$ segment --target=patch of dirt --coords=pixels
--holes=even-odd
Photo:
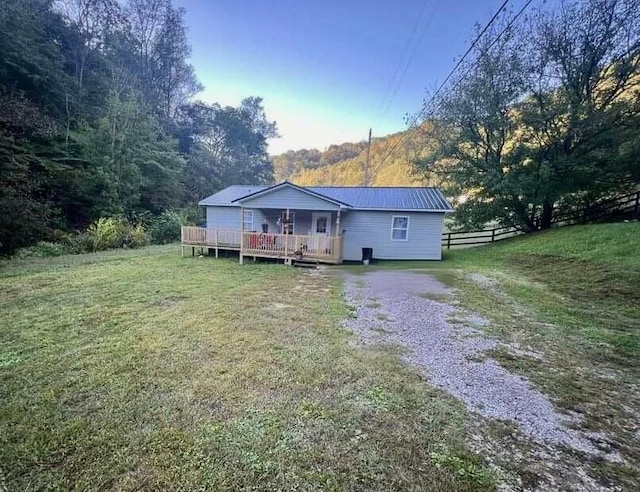
[[[169,296],[162,299],[158,300],[153,303],[154,306],[161,307],[167,309],[175,306],[184,302],[187,298],[183,296]]]

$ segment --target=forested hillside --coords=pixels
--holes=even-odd
[[[266,139],[276,135],[276,125],[266,120],[260,97],[249,97],[237,108],[197,102],[194,98],[202,88],[188,60],[191,51],[186,37],[183,10],[173,6],[170,0],[2,0],[0,12],[0,211],[0,254],[43,240],[55,240],[61,233],[83,229],[101,217],[113,217],[135,223],[136,217],[154,217],[166,210],[194,204],[202,197],[230,183],[267,183],[273,181],[273,170],[266,151]]]
[[[366,160],[367,146],[366,142],[331,145],[324,153],[316,149],[308,150],[292,151],[273,157],[274,173],[277,180],[289,179],[298,184],[305,185],[362,185],[364,181],[364,168]],[[412,139],[404,139],[405,131],[372,140],[369,170],[369,186],[410,186],[423,184],[427,181],[415,174],[412,164],[417,157],[424,155],[425,149],[424,143],[417,132]]]

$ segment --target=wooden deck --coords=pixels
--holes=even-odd
[[[343,236],[326,236],[275,234],[265,234],[254,232],[245,232],[235,229],[213,228],[209,229],[194,227],[182,227],[181,241],[184,255],[184,247],[203,247],[215,250],[216,257],[220,250],[228,250],[239,251],[241,264],[245,257],[255,257],[281,259],[288,263],[293,260],[337,264],[342,262],[343,246]]]

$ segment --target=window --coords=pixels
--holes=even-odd
[[[391,239],[394,241],[408,241],[409,216],[393,216],[392,220],[392,224]]]
[[[252,231],[253,229],[253,210],[244,210],[243,213],[243,224],[242,229],[248,231]]]
[[[325,216],[318,216],[316,220],[316,234],[326,234],[327,232],[327,217]]]

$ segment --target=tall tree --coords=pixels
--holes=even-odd
[[[196,200],[222,187],[232,184],[267,184],[273,182],[273,165],[267,153],[267,139],[277,137],[276,123],[267,120],[262,104],[262,98],[248,98],[243,100],[238,108],[209,105],[200,102],[184,106],[181,111],[182,123],[181,137],[183,150],[189,155],[185,179],[188,195],[191,200]]]
[[[187,61],[191,50],[186,38],[184,22],[184,9],[172,7],[170,0],[129,0],[126,9],[129,25],[129,32],[137,59],[134,70],[141,84],[141,89],[147,103],[151,105],[163,119],[164,123],[168,124],[170,119],[175,117],[178,107],[203,89],[196,78],[193,67]]]
[[[492,220],[533,230],[551,227],[554,210],[572,205],[577,201],[593,201],[606,194],[631,187],[640,180],[634,135],[638,130],[640,111],[640,29],[638,0],[563,1],[552,11],[539,11],[510,29],[494,43],[503,26],[493,27],[475,49],[475,57],[459,80],[438,100],[427,136],[438,144],[429,158],[416,162],[419,170],[444,182],[450,196],[463,198],[455,215],[459,222],[476,226]]]

